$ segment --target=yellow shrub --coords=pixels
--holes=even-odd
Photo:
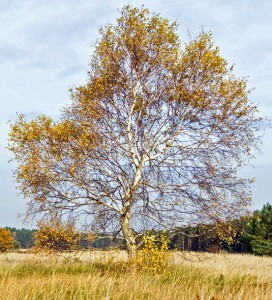
[[[47,251],[51,252],[58,251],[58,252],[70,250],[74,250],[77,246],[80,236],[76,231],[73,223],[69,222],[64,222],[59,219],[52,218],[48,221],[42,221],[38,222],[38,231],[34,234],[35,240],[35,250],[40,251]]]
[[[138,269],[145,271],[151,272],[155,274],[162,273],[167,267],[169,263],[169,259],[170,253],[168,249],[168,239],[165,235],[161,235],[159,240],[156,240],[154,235],[149,236],[145,235],[143,238],[144,246],[142,250],[140,250],[137,256],[137,265]]]

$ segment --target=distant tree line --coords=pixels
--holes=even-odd
[[[23,229],[18,229],[14,227],[6,227],[6,229],[10,231],[13,238],[14,247],[17,248],[28,249],[33,247],[34,245],[34,238],[33,233],[37,232],[36,231],[35,229],[29,229],[21,228]]]
[[[204,251],[215,252],[224,251],[236,253],[252,253],[258,255],[267,255],[272,256],[272,205],[268,203],[260,210],[254,211],[252,215],[220,224],[202,224],[195,226],[187,226],[176,228],[175,232],[169,231],[164,233],[169,238],[169,248],[181,251]],[[76,247],[80,249],[95,248],[103,249],[120,247],[119,248],[126,247],[124,240],[117,236],[105,234],[96,235],[91,238],[85,234],[79,234],[76,244]],[[9,232],[13,239],[13,248],[32,248],[35,244],[35,237],[39,237],[39,231],[45,230],[45,228],[39,228],[39,230],[31,229],[17,229],[13,227],[6,227],[5,230],[0,231],[0,242],[6,240]],[[163,232],[153,229],[145,232],[149,235],[160,236]],[[56,230],[51,232],[47,228],[47,239],[51,243]],[[55,242],[57,250],[60,246],[58,238]],[[138,245],[141,241],[141,238],[138,238]],[[64,250],[70,249],[67,246]],[[46,243],[46,240],[42,242]]]
[[[249,253],[253,253],[257,255],[267,255],[272,256],[272,205],[268,203],[260,210],[255,210],[252,215],[253,216],[245,217],[225,223],[220,224],[216,226],[212,224],[206,225],[190,226],[186,226],[182,228],[177,228],[177,232],[174,233],[168,232],[170,242],[168,246],[172,249],[175,249],[183,251],[204,251],[217,252],[221,250],[224,250],[228,252]]]

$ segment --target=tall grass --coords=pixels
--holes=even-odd
[[[57,261],[50,258],[29,254],[0,254],[0,298],[4,300],[22,299],[26,300],[59,299],[67,300],[72,299],[105,299],[109,300],[142,299],[174,299],[201,299],[206,300],[211,299],[215,300],[224,299],[272,299],[272,258],[236,255],[217,255],[193,256],[187,253],[185,259],[176,254],[173,257],[173,264],[163,273],[159,275],[153,275],[149,273],[132,272],[125,261],[125,253],[105,253],[97,251],[80,255],[69,260],[62,258]]]

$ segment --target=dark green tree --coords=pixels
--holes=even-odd
[[[33,229],[24,229],[26,228],[19,229],[12,227],[6,227],[7,230],[10,230],[15,241],[16,240],[19,244],[19,248],[28,249],[34,246],[34,240],[33,233],[37,230]]]
[[[260,210],[256,210],[254,213],[245,230],[245,233],[241,236],[240,241],[245,246],[256,255],[267,255],[272,256],[272,205],[268,203]]]

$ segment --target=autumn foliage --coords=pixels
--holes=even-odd
[[[150,272],[154,274],[158,274],[164,272],[168,266],[170,261],[170,252],[168,248],[169,240],[166,235],[160,234],[159,240],[155,235],[151,235],[145,234],[143,237],[143,245],[142,249],[138,252],[137,257],[136,264],[139,269],[145,272]]]
[[[0,228],[0,252],[5,252],[13,248],[13,239],[10,231],[5,228]]]
[[[73,223],[69,222],[65,222],[60,219],[51,218],[50,220],[42,220],[37,223],[38,229],[34,234],[35,244],[34,248],[36,251],[55,252],[69,251],[77,249],[78,244],[80,235],[76,231]]]

